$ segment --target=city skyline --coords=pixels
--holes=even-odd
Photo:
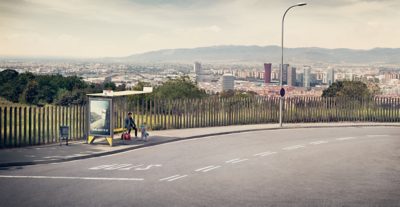
[[[285,0],[280,2],[255,0],[249,1],[185,1],[177,0],[169,1],[119,0],[110,2],[106,1],[55,1],[45,0],[15,1],[5,0],[0,3],[0,43],[4,46],[0,48],[0,56],[56,56],[79,57],[108,57],[125,56],[155,50],[174,48],[190,48],[214,45],[280,45],[280,20],[285,9],[298,1]],[[378,47],[400,48],[400,43],[397,39],[400,34],[397,24],[400,17],[400,2],[393,0],[378,1],[372,0],[347,0],[319,2],[315,0],[309,0],[307,7],[297,9],[289,14],[286,22],[285,47],[311,47],[368,49]]]

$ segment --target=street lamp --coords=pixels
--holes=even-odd
[[[282,127],[282,123],[283,107],[283,99],[284,93],[282,93],[283,85],[283,73],[284,61],[283,57],[284,45],[284,23],[285,17],[287,13],[291,8],[299,6],[304,6],[308,4],[306,3],[298,3],[288,8],[285,12],[282,19],[282,28],[281,47],[281,62],[280,75],[280,79],[281,95],[280,99],[279,118],[279,123],[280,127]]]

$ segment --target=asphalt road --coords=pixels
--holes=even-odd
[[[217,136],[170,143],[107,156],[56,164],[40,165],[0,169],[0,206],[184,206],[334,206],[400,206],[400,128],[390,127],[354,127],[352,128],[328,128],[272,130]]]

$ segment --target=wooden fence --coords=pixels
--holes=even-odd
[[[59,126],[64,125],[69,126],[69,130],[70,138],[73,140],[83,139],[85,137],[86,121],[85,122],[87,115],[85,106],[73,106],[69,107],[51,106],[40,107],[22,106],[0,106],[0,147],[16,147],[55,143],[59,142]]]
[[[277,123],[279,119],[279,98],[255,97],[251,98],[219,98],[197,99],[167,100],[139,100],[114,107],[114,128],[123,128],[124,120],[128,111],[133,112],[135,120],[138,126],[144,123],[152,130],[173,129],[206,127],[250,124]],[[70,129],[70,135],[73,140],[86,139],[87,123],[87,106],[73,106],[69,107],[51,106],[41,107],[9,106],[0,106],[0,147],[15,147],[53,143],[59,142],[59,125],[68,125]],[[363,122],[400,122],[400,98],[379,98],[359,100],[340,98],[302,97],[303,98],[285,98],[283,118],[285,123],[326,122],[356,121]]]

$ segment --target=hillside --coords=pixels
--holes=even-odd
[[[117,61],[142,62],[169,62],[190,63],[197,61],[212,63],[248,63],[271,62],[275,63],[280,62],[281,52],[281,48],[277,46],[214,46],[210,47],[204,47],[188,49],[168,49],[132,55],[127,57],[118,58]],[[369,50],[337,49],[328,49],[311,47],[313,48],[285,48],[285,62],[308,63],[324,62],[327,63],[363,63],[370,64],[375,63],[396,64],[400,63],[400,48],[376,48]]]

